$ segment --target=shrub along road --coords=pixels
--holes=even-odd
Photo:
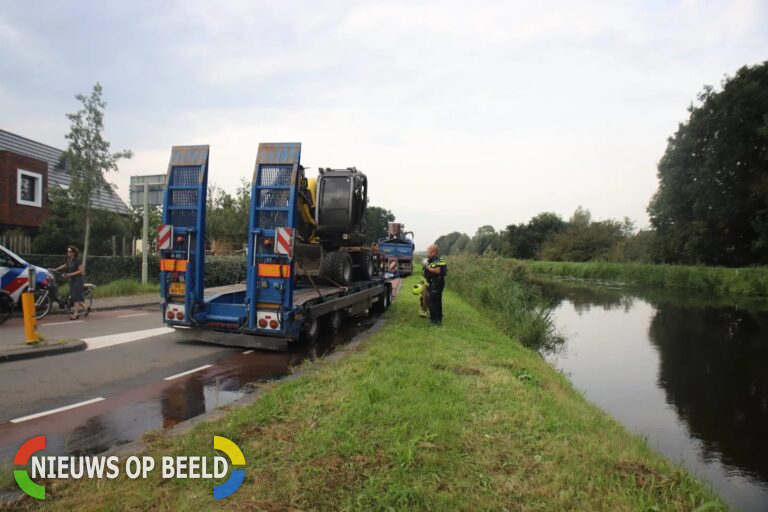
[[[245,452],[245,482],[232,496],[214,503],[213,480],[161,480],[159,472],[146,479],[66,482],[48,485],[45,506],[55,509],[185,509],[284,510],[289,509],[578,510],[666,510],[721,509],[721,502],[702,484],[649,449],[641,441],[589,403],[535,353],[500,332],[490,318],[449,291],[445,295],[446,319],[442,327],[432,327],[418,316],[416,297],[403,292],[388,313],[388,323],[347,357],[339,361],[312,363],[307,374],[297,379],[269,385],[267,393],[254,404],[228,412],[227,417],[198,425],[180,437],[150,436],[145,453],[156,458],[167,455],[215,456],[211,439],[215,434],[231,439]],[[28,498],[21,506],[35,507],[40,504]]]

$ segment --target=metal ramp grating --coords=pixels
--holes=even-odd
[[[172,171],[171,178],[169,186],[181,186],[198,187],[201,170],[200,166],[173,166]]]

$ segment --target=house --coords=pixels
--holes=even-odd
[[[68,188],[70,183],[67,163],[64,158],[64,151],[0,129],[0,232],[20,228],[28,233],[35,233],[48,215],[48,195],[51,190]],[[93,198],[93,204],[95,208],[112,211],[121,214],[129,214],[129,207],[112,191],[104,192]]]

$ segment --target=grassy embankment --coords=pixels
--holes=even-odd
[[[536,274],[555,277],[571,277],[594,280],[618,282],[650,287],[686,290],[717,294],[733,294],[754,297],[768,297],[768,267],[729,268],[717,267],[626,263],[590,262],[582,263],[568,262],[527,261],[524,263]]]
[[[268,385],[268,393],[252,405],[230,411],[225,418],[199,425],[181,437],[147,435],[147,454],[158,458],[164,455],[214,455],[213,435],[222,435],[234,441],[245,452],[246,480],[232,496],[214,503],[212,480],[162,480],[157,469],[146,481],[126,479],[49,484],[45,503],[26,500],[23,505],[60,509],[155,510],[276,510],[299,509],[336,510],[426,509],[437,510],[669,510],[720,509],[719,501],[699,482],[658,455],[580,395],[536,353],[516,342],[515,324],[531,333],[538,329],[521,312],[504,327],[512,339],[496,326],[503,313],[475,307],[451,290],[455,287],[490,304],[502,296],[519,302],[503,307],[522,311],[533,297],[519,286],[519,276],[508,279],[498,268],[492,283],[478,280],[488,266],[451,258],[448,289],[444,297],[446,316],[443,327],[432,327],[418,316],[417,298],[410,293],[411,278],[388,313],[388,323],[342,361],[322,361],[308,365],[308,373],[296,380]]]

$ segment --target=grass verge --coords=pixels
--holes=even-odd
[[[139,281],[131,279],[120,279],[97,287],[96,291],[97,297],[120,296],[154,293],[159,294],[160,288],[159,283],[151,283],[143,284]]]
[[[121,296],[125,296],[154,293],[159,295],[160,289],[159,283],[151,283],[143,284],[138,280],[127,278],[123,278],[101,285],[97,285],[96,290],[95,297],[99,298]],[[69,284],[65,283],[58,288],[59,295],[66,296],[69,292]]]
[[[527,261],[523,263],[536,274],[557,277],[571,277],[628,283],[652,287],[722,294],[731,294],[755,297],[768,297],[768,267],[730,268],[716,267],[627,263],[589,262],[583,263],[571,262]]]
[[[213,435],[221,435],[234,441],[245,453],[246,473],[244,484],[231,496],[215,503],[212,487],[222,481],[162,479],[157,469],[145,480],[129,480],[123,475],[114,480],[50,483],[45,502],[23,501],[21,507],[61,510],[216,510],[345,510],[685,510],[725,508],[706,487],[679,468],[671,465],[573,390],[568,381],[545,363],[538,355],[502,333],[491,318],[448,290],[444,298],[446,316],[442,327],[433,327],[418,315],[417,298],[410,293],[408,282],[388,313],[388,324],[341,361],[313,363],[303,377],[273,385],[255,404],[233,410],[220,420],[199,424],[182,437],[148,437],[147,455],[155,456],[158,469],[161,456],[192,455],[214,457]]]

